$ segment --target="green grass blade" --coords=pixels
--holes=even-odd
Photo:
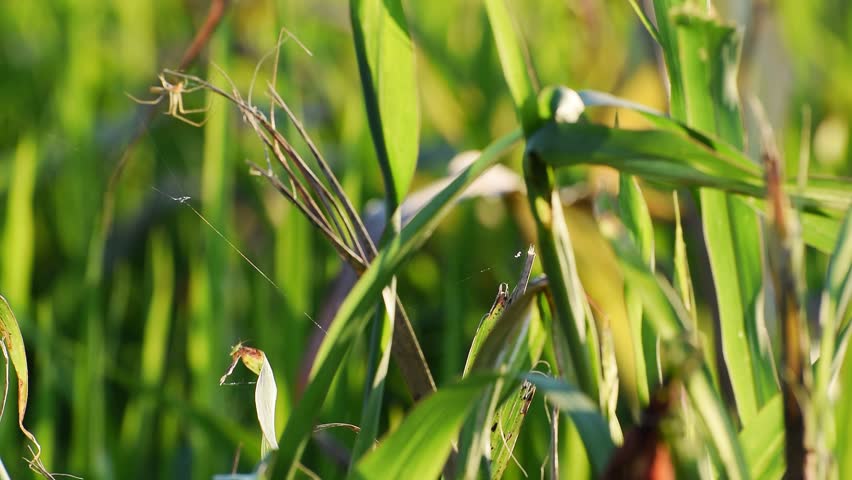
[[[352,27],[362,86],[372,138],[384,180],[389,212],[394,212],[408,191],[416,168],[418,147],[419,123],[418,99],[414,67],[414,51],[401,2],[397,0],[351,0],[350,5]]]
[[[751,478],[758,479],[780,479],[784,472],[784,425],[782,407],[782,396],[777,394],[764,405],[758,413],[738,435],[749,470]]]
[[[363,408],[360,425],[361,429],[354,446],[351,458],[352,466],[374,445],[378,430],[382,403],[385,390],[385,386],[391,355],[391,350],[396,312],[396,277],[393,277],[389,286],[382,291],[382,295],[385,308],[382,313],[376,321],[381,320],[379,324],[378,339],[379,347],[377,351],[380,357],[376,370],[372,378],[372,384],[368,386],[369,395]]]
[[[822,334],[820,345],[820,357],[816,363],[813,396],[813,406],[816,422],[816,446],[818,459],[827,459],[834,453],[837,445],[848,443],[848,435],[845,428],[836,429],[835,406],[838,400],[844,401],[844,397],[835,397],[830,394],[833,384],[837,383],[848,347],[849,335],[849,321],[852,317],[852,311],[849,307],[852,296],[852,210],[850,208],[843,223],[837,245],[830,259],[823,291],[821,297],[819,317]],[[845,384],[841,389],[846,390]]]
[[[491,479],[500,479],[513,458],[513,452],[520,434],[520,431],[537,388],[529,381],[523,381],[519,389],[512,391],[509,397],[496,411],[492,421],[490,440],[491,450]]]
[[[633,343],[636,383],[640,405],[647,405],[649,398],[649,383],[656,385],[659,381],[656,371],[656,338],[643,338],[643,317],[641,296],[629,284],[625,284],[625,304]],[[654,233],[649,212],[635,177],[620,173],[618,203],[620,216],[624,224],[646,263],[653,272],[654,269]]]
[[[150,239],[151,295],[144,331],[139,369],[138,376],[143,385],[153,386],[162,384],[164,380],[171,326],[171,311],[174,289],[174,258],[165,231],[155,231]],[[153,434],[154,422],[153,412],[155,405],[150,398],[140,396],[133,399],[128,406],[121,425],[120,440],[124,468],[127,475],[142,468],[138,452],[145,451],[151,447],[150,440]]]
[[[406,418],[399,428],[382,441],[380,447],[364,458],[356,468],[355,478],[374,479],[419,478],[434,478],[438,476],[452,447],[452,441],[456,436],[471,409],[486,390],[495,381],[494,377],[473,376],[465,379],[460,383],[442,388],[419,404]]]
[[[673,201],[675,212],[674,266],[674,283],[678,293],[685,308],[689,314],[692,321],[692,327],[697,333],[697,320],[696,303],[692,279],[687,256],[686,245],[684,239],[682,221],[680,209],[679,197],[676,192],[673,195]]]
[[[517,36],[504,0],[486,0],[485,5],[492,33],[500,60],[504,78],[507,82],[516,112],[526,134],[529,135],[537,126],[538,118],[536,92],[524,59],[520,40]]]
[[[473,338],[472,344],[469,350],[463,373],[464,377],[469,373],[475,362],[481,348],[484,343],[493,330],[495,325],[502,315],[509,299],[509,292],[507,284],[500,284],[493,304],[489,311],[481,319]]]
[[[599,125],[575,123],[548,123],[538,130],[528,139],[527,151],[538,154],[544,162],[555,167],[562,167],[583,164],[607,165],[625,173],[637,175],[647,180],[678,186],[707,186],[761,197],[763,187],[762,176],[756,166],[740,162],[709,146],[698,142],[679,133],[659,129],[638,131],[617,129]]]
[[[529,277],[536,255],[532,246],[528,252],[519,280],[510,295],[507,284],[501,284],[491,309],[482,320],[473,341],[466,366],[465,375],[473,370],[482,371],[498,371],[504,374],[513,375],[530,370],[540,357],[544,338],[538,335],[531,337],[537,330],[539,318],[536,314],[532,300],[542,287],[540,282],[528,289]],[[507,383],[499,379],[489,395],[480,402],[474,414],[466,423],[459,440],[459,454],[454,460],[456,473],[467,478],[475,477],[483,456],[487,438],[491,439],[491,455],[502,454],[501,462],[508,462],[515,442],[495,442],[494,425],[505,427],[498,432],[516,439],[523,419],[517,417],[517,412],[509,412],[511,405],[499,405],[500,397],[506,391]],[[511,414],[511,422],[503,425],[503,413]],[[500,463],[491,465],[499,469]],[[497,344],[491,337],[500,339]]]
[[[680,343],[690,335],[689,328],[691,323],[687,312],[674,289],[662,278],[653,274],[644,262],[640,254],[624,232],[618,233],[619,229],[616,219],[608,217],[604,220],[614,228],[602,229],[609,237],[622,266],[625,282],[634,285],[641,293],[650,324],[663,341],[673,340]],[[706,366],[686,380],[687,392],[693,403],[694,409],[707,431],[707,441],[720,459],[728,478],[748,478],[748,469],[730,417],[717,392],[714,390],[709,371]]]
[[[827,366],[822,366],[822,360],[818,369],[817,386],[827,387],[829,379],[828,374],[833,378],[837,375],[843,362],[852,329],[852,266],[852,209],[849,209],[841,227],[837,244],[830,260],[820,307],[820,322],[823,329],[823,337],[821,349],[822,353],[834,351],[830,372]]]
[[[274,477],[279,478],[285,473],[292,475],[303,450],[306,440],[336,372],[355,338],[361,333],[380,293],[399,267],[431,234],[466,187],[491,166],[495,164],[506,151],[520,139],[521,132],[516,130],[493,143],[483,151],[479,158],[458,176],[423,208],[402,230],[399,234],[390,239],[355,285],[341,305],[316,357],[310,383],[303,397],[289,418],[280,442],[280,449],[277,461],[272,471]]]
[[[776,390],[768,351],[761,349],[757,324],[757,301],[762,282],[759,227],[755,215],[746,205],[718,190],[701,189],[699,193],[705,238],[715,286],[720,320],[722,353],[732,385],[738,411],[744,423],[756,414],[758,407]],[[739,109],[739,94],[735,83],[729,80],[737,75],[741,37],[735,28],[725,25],[707,14],[689,9],[668,12],[678,34],[678,60],[682,68],[686,113],[682,118],[687,124],[715,134],[735,147],[742,148],[744,134]],[[707,58],[716,59],[710,63]]]
[[[25,311],[28,300],[33,267],[34,240],[35,234],[33,200],[37,174],[38,159],[36,141],[30,136],[24,136],[19,142],[14,155],[13,169],[10,176],[8,199],[6,206],[6,218],[2,240],[3,256],[1,279],[5,289],[5,293],[14,304],[19,305],[19,313]]]

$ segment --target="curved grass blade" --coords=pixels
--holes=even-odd
[[[429,236],[448,212],[453,202],[471,182],[499,160],[502,154],[520,139],[521,133],[517,130],[495,141],[483,151],[480,157],[418,213],[399,234],[390,239],[364,273],[341,305],[317,355],[311,375],[311,381],[303,397],[289,418],[280,442],[279,457],[273,466],[272,475],[278,479],[286,472],[289,477],[295,472],[295,467],[332,380],[353,341],[363,329],[381,291],[399,267]]]
[[[400,0],[351,0],[350,5],[352,27],[362,86],[372,138],[384,180],[389,211],[395,211],[407,193],[416,168],[419,128],[418,98],[414,70],[414,52],[404,12]]]

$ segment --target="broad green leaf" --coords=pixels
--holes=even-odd
[[[737,199],[717,190],[704,188],[699,190],[703,230],[716,292],[719,312],[722,353],[732,385],[738,411],[744,423],[755,414],[760,405],[774,392],[775,386],[768,352],[762,349],[756,318],[762,279],[759,226],[755,213]],[[678,118],[691,126],[713,134],[737,148],[742,148],[744,135],[739,107],[739,95],[736,82],[741,42],[741,36],[738,31],[688,3],[684,8],[667,12],[678,37],[677,60],[680,64],[686,109],[684,116]]]
[[[484,392],[495,381],[494,377],[471,376],[459,383],[442,388],[418,404],[397,429],[382,441],[378,448],[363,458],[355,470],[354,477],[366,479],[436,478],[441,472],[445,461],[452,448],[452,443],[472,407],[477,404]]]
[[[414,51],[405,16],[400,0],[350,0],[350,11],[354,40],[369,124],[376,152],[384,180],[387,198],[391,211],[395,211],[407,193],[415,171],[418,151],[419,121],[418,97],[414,67]]]
[[[295,472],[296,464],[305,446],[306,438],[310,432],[336,372],[353,342],[362,331],[381,292],[399,267],[418,247],[424,243],[447,213],[455,200],[478,176],[498,161],[503,153],[520,139],[521,133],[518,129],[496,141],[483,151],[479,158],[453,180],[441,193],[436,196],[404,227],[400,233],[389,240],[357,282],[341,305],[317,354],[307,390],[289,418],[280,442],[279,457],[272,468],[273,476],[280,478],[285,471],[289,477]]]
[[[526,135],[530,135],[537,126],[538,121],[536,92],[529,73],[522,51],[522,46],[517,36],[512,23],[512,18],[505,5],[505,0],[486,0],[485,4],[490,26],[500,60],[504,78],[507,82],[517,115]]]

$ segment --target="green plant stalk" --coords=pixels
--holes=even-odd
[[[555,307],[553,314],[567,338],[572,363],[578,384],[584,393],[592,398],[599,398],[598,374],[594,369],[589,357],[586,342],[589,337],[586,322],[585,295],[576,273],[576,266],[571,248],[570,239],[562,214],[562,205],[558,191],[555,187],[553,169],[542,162],[539,156],[533,152],[528,152],[524,161],[524,171],[530,204],[536,224],[540,256],[543,268],[548,277]]]

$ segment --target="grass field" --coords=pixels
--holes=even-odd
[[[355,0],[348,2],[34,0],[0,4],[0,296],[0,335],[10,383],[0,424],[0,479],[69,474],[86,478],[236,478],[234,472],[265,478],[523,478],[845,478],[852,475],[852,372],[846,353],[852,317],[852,155],[848,147],[852,109],[852,10],[844,2],[632,0],[430,2]]]

